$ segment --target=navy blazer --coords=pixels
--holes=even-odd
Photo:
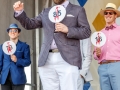
[[[12,82],[14,85],[25,84],[27,80],[26,81],[26,76],[24,71],[24,67],[29,66],[31,64],[30,55],[30,50],[29,45],[28,45],[25,43],[18,40],[18,43],[16,45],[16,52],[13,54],[17,57],[17,61],[16,63],[11,60],[10,55],[5,54],[2,49],[2,44],[0,47],[0,82],[1,84],[5,84],[9,71],[10,71]]]

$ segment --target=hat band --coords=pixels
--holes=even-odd
[[[116,8],[110,7],[105,8],[108,9],[114,9]]]

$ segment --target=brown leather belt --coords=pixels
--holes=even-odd
[[[54,52],[59,52],[59,50],[57,49],[50,49],[49,52],[56,53]]]
[[[111,63],[120,62],[120,60],[106,60],[99,63],[102,64],[106,64]]]

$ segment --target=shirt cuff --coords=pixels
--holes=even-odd
[[[81,75],[85,78],[87,74],[88,73],[84,70],[80,70],[79,73],[80,71],[80,75]]]
[[[25,10],[20,10],[22,11],[15,11],[15,17],[17,17]]]

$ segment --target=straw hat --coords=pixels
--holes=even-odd
[[[112,3],[108,3],[105,8],[106,9],[101,10],[100,13],[102,15],[104,15],[104,12],[108,10],[112,10],[112,11],[116,12],[118,18],[119,16],[120,18],[120,11],[117,10],[116,5]]]

